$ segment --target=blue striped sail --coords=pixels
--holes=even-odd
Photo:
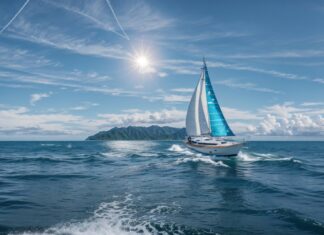
[[[234,134],[230,128],[226,120],[225,119],[217,100],[211,84],[208,72],[206,65],[204,60],[204,73],[206,90],[207,104],[210,122],[211,136],[217,137],[226,136],[234,136]]]

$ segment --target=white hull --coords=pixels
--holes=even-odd
[[[242,146],[242,144],[238,144],[231,146],[221,147],[223,148],[217,147],[207,147],[209,148],[198,146],[194,146],[188,143],[187,144],[187,145],[189,148],[201,153],[214,155],[223,156],[234,156],[238,154]]]
[[[187,147],[191,149],[201,153],[214,155],[223,156],[233,156],[237,155],[242,147],[243,143],[239,142],[231,141],[221,141],[210,138],[206,139],[200,137],[197,138],[193,138],[194,141],[188,142],[186,142]]]

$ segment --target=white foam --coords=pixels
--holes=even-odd
[[[181,208],[178,204],[174,203],[172,203],[172,206],[164,205],[159,205],[152,209],[150,211],[151,214],[156,214],[161,215],[174,213],[180,210]]]
[[[221,161],[215,161],[210,158],[211,157],[207,157],[203,156],[205,157],[190,157],[177,159],[176,164],[179,164],[191,162],[195,162],[195,163],[199,162],[212,165],[218,167],[230,167]]]
[[[46,146],[50,147],[53,146],[60,146],[58,144],[46,143],[47,144],[43,143],[40,145],[45,147]]]
[[[301,161],[297,160],[292,157],[278,157],[277,155],[270,153],[251,153],[240,151],[237,157],[239,160],[248,162],[265,161],[290,161],[298,163],[301,163]]]
[[[275,157],[277,156],[271,153],[257,153],[253,152],[252,154],[263,157]]]
[[[199,162],[203,163],[208,164],[219,167],[230,167],[221,161],[215,161],[212,159],[207,155],[201,155],[203,154],[193,152],[186,148],[181,147],[180,145],[174,144],[167,150],[175,152],[180,153],[183,155],[186,155],[190,157],[188,157],[180,158],[176,160],[176,164],[180,164],[184,163],[193,162],[197,163]]]
[[[93,215],[89,218],[79,222],[74,222],[66,223],[54,226],[49,228],[42,232],[35,232],[27,231],[19,234],[26,235],[60,235],[64,234],[75,235],[129,235],[142,234],[146,235],[153,234],[161,234],[152,225],[147,218],[143,217],[136,219],[135,216],[136,212],[131,207],[131,197],[126,197],[126,199],[122,201],[115,201],[107,203],[102,203],[97,210],[94,211]],[[176,229],[179,231],[179,228]]]
[[[179,145],[175,144],[174,144],[167,150],[177,152],[181,152],[185,150]]]
[[[175,144],[174,144],[167,150],[179,153],[186,155],[195,155],[195,153],[191,152],[188,148],[184,148],[179,145]]]

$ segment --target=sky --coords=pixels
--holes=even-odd
[[[216,95],[231,128],[238,136],[271,136],[324,138],[324,2],[294,0],[262,1],[203,0],[199,1],[177,0],[124,1],[110,0],[1,0],[0,8],[0,140],[81,140],[97,132],[115,127],[134,125],[141,126],[157,125],[183,127],[189,101],[198,80],[202,63],[202,56],[206,58],[209,73]],[[144,58],[148,61],[141,67],[137,62]]]

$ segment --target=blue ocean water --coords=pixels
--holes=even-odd
[[[109,142],[91,141],[79,142],[0,142],[0,234],[58,234],[62,235],[79,234],[227,234],[324,234],[324,142],[249,142],[236,158],[219,158],[195,153],[186,148],[182,142],[172,141],[113,141]]]

